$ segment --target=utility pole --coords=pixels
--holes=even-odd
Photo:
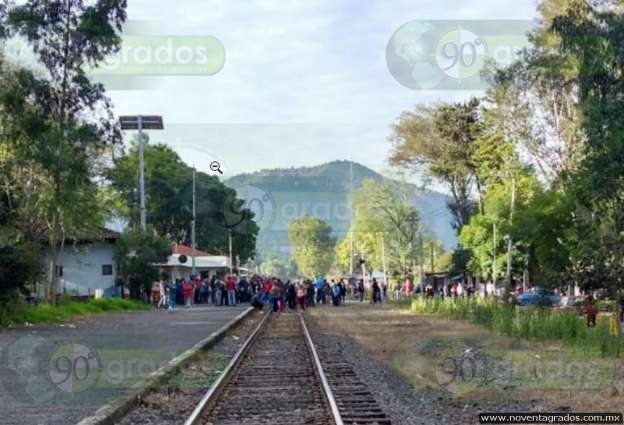
[[[232,228],[228,229],[229,243],[229,269],[231,275],[233,272],[233,257],[232,238]]]
[[[196,263],[195,259],[196,253],[196,170],[193,166],[192,183],[192,227],[191,231],[192,245],[192,275],[196,277]]]
[[[142,232],[146,232],[146,213],[145,190],[144,162],[144,151],[143,128],[143,117],[138,115],[137,120],[139,143],[139,181],[140,203],[140,225]]]
[[[494,287],[495,288],[496,288],[497,278],[497,274],[496,253],[496,247],[497,241],[496,237],[497,227],[495,221],[493,224],[493,251],[492,272],[492,276],[493,274],[492,280]]]
[[[144,143],[143,130],[160,130],[164,129],[162,116],[155,115],[153,116],[131,115],[129,116],[122,116],[119,118],[120,124],[122,130],[138,130],[139,144],[138,143],[139,165],[139,182],[140,204],[140,225],[142,232],[146,232],[146,210],[145,187],[145,182],[144,151]]]
[[[425,281],[424,268],[424,243],[422,235],[422,233],[419,233],[420,245],[420,266],[421,286],[424,285]]]
[[[350,223],[350,277],[352,277],[354,272],[354,244],[355,246],[354,238],[353,217],[354,219],[353,200],[353,161],[350,164],[350,208],[351,212]]]
[[[384,279],[384,284],[387,288],[388,283],[387,280],[386,266],[385,249],[383,234],[381,234],[381,247],[382,259],[382,263]]]
[[[508,244],[507,255],[507,264],[506,277],[507,281],[506,284],[507,296],[512,290],[511,264],[512,256],[512,238],[510,233],[507,239]],[[510,228],[513,224],[513,219],[515,204],[515,193],[516,191],[515,176],[512,175],[511,180],[512,186],[510,212]]]
[[[523,274],[523,292],[527,290],[528,283],[529,279],[529,266],[530,250],[527,250],[527,255],[525,259],[524,269]],[[569,293],[573,293],[572,292],[569,288]]]
[[[435,273],[434,266],[434,243],[435,242],[431,241],[431,273],[433,274]]]

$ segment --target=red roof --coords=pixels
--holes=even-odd
[[[174,244],[172,248],[172,254],[178,254],[182,255],[191,256],[193,255],[193,248],[185,245],[180,245]],[[212,255],[208,253],[195,248],[195,256],[209,256]]]

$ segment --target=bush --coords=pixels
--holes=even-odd
[[[598,322],[596,328],[588,328],[583,320],[574,312],[565,311],[561,312],[547,308],[507,306],[494,299],[483,299],[475,297],[454,299],[448,298],[427,298],[420,296],[412,300],[411,310],[415,313],[428,314],[440,314],[448,318],[456,320],[466,320],[506,335],[528,339],[561,341],[573,347],[582,349],[586,352],[598,353],[602,355],[619,356],[622,346],[622,340],[616,328],[607,320]]]
[[[0,305],[14,303],[20,291],[23,291],[25,283],[34,279],[39,275],[40,271],[39,246],[33,243],[24,243],[17,245],[0,245]]]
[[[110,311],[115,311],[138,310],[149,308],[147,304],[139,301],[115,298],[106,298],[83,302],[69,301],[64,299],[56,306],[45,304],[35,306],[27,305],[22,302],[11,304],[0,308],[0,326],[17,325],[28,323],[34,324],[61,323],[76,317],[93,314],[98,314]]]

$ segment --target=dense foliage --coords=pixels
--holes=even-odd
[[[183,162],[177,153],[164,144],[151,144],[147,143],[144,148],[147,209],[146,214],[156,233],[180,244],[191,245],[193,169]],[[197,171],[196,176],[196,244],[203,250],[215,253],[227,254],[230,230],[232,234],[233,251],[242,263],[254,256],[258,227],[254,220],[253,212],[243,206],[243,201],[237,198],[236,191],[224,185],[217,177]],[[107,173],[113,188],[120,194],[124,205],[123,211],[132,228],[138,225],[139,210],[137,178],[138,160],[136,139],[129,152],[117,160],[115,166]]]
[[[291,221],[288,225],[288,236],[293,248],[293,256],[298,268],[304,276],[310,277],[314,276],[325,275],[333,263],[335,240],[332,234],[332,230],[330,226],[322,220],[313,216],[303,216]]]
[[[115,245],[114,254],[119,267],[119,272],[123,280],[128,286],[131,298],[138,298],[142,290],[148,293],[154,281],[160,280],[157,268],[153,266],[154,264],[165,263],[170,252],[170,244],[168,240],[159,236],[150,229],[144,233],[139,230],[128,230],[122,234],[120,238]]]
[[[449,207],[456,217],[460,243],[452,268],[455,273],[463,271],[483,279],[510,277],[514,282],[561,288],[576,285],[585,289],[605,288],[614,296],[622,287],[624,265],[624,125],[621,119],[624,113],[624,78],[621,71],[624,60],[622,34],[624,19],[620,2],[608,0],[597,2],[557,0],[544,0],[539,3],[540,24],[530,35],[531,45],[516,62],[507,67],[489,70],[490,89],[483,99],[455,104],[419,105],[415,111],[401,115],[394,129],[392,162],[420,171],[448,185],[455,201]]]
[[[145,286],[155,273],[149,263],[165,261],[170,241],[190,244],[191,214],[191,169],[171,150],[161,145],[149,146],[146,153],[149,220],[155,231],[142,236],[136,233],[137,158],[135,146],[125,156],[113,158],[112,151],[120,152],[121,133],[103,85],[92,81],[86,72],[120,49],[122,26],[126,19],[126,0],[28,0],[19,2],[0,2],[0,52],[9,38],[18,37],[31,47],[36,61],[27,67],[13,63],[0,55],[0,303],[13,298],[26,286],[44,283],[47,300],[53,303],[57,301],[59,274],[59,257],[66,241],[93,240],[110,218],[126,218],[130,226],[117,245],[121,271],[135,296],[137,287]],[[257,225],[234,191],[226,187],[215,177],[197,172],[197,243],[201,249],[221,253],[227,252],[231,232],[235,254],[243,261],[254,255]]]

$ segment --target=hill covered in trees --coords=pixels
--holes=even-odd
[[[443,243],[446,248],[454,247],[456,243],[456,236],[451,224],[452,218],[446,207],[447,197],[442,193],[420,189],[416,185],[390,180],[371,169],[352,161],[333,161],[318,166],[280,169],[267,169],[256,172],[237,175],[226,180],[226,185],[237,190],[238,194],[256,214],[256,219],[260,227],[257,243],[257,252],[264,257],[269,254],[284,254],[290,251],[287,233],[287,221],[306,214],[317,216],[330,224],[337,237],[342,238],[348,231],[351,218],[349,203],[350,194],[366,179],[390,182],[397,185],[404,185],[403,189],[408,194],[413,205],[417,208],[428,231]]]

